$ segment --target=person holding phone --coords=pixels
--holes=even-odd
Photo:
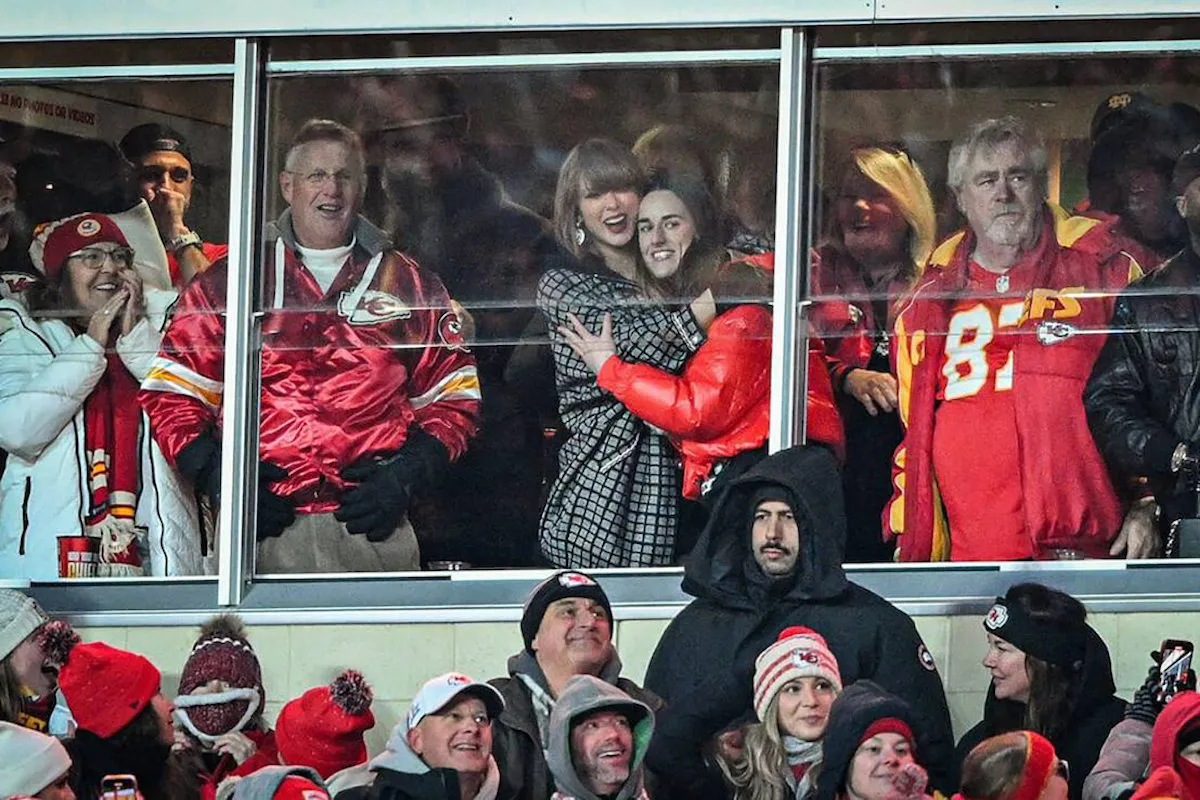
[[[1190,668],[1194,647],[1190,641],[1167,639],[1150,656],[1152,662],[1145,681],[1135,694],[1123,718],[1108,735],[1095,766],[1084,782],[1084,800],[1127,798],[1147,773],[1151,752],[1151,740],[1157,722],[1166,705],[1178,696],[1195,693],[1196,679],[1194,671]]]
[[[982,720],[960,739],[956,757],[960,761],[985,738],[1016,730],[1031,730],[1049,739],[1058,754],[1071,764],[1070,799],[1082,798],[1084,779],[1095,765],[1106,736],[1125,714],[1126,702],[1117,696],[1108,646],[1087,622],[1087,609],[1076,598],[1038,583],[1012,585],[1003,598],[998,596],[983,622],[989,645],[982,663],[991,676]]]
[[[1153,798],[1175,798],[1185,800],[1200,797],[1200,696],[1194,691],[1186,691],[1173,698],[1154,725],[1149,758],[1149,776],[1133,795],[1131,800],[1149,800]]]

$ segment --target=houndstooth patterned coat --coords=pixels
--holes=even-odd
[[[568,313],[574,313],[590,331],[599,332],[604,313],[611,313],[618,356],[677,373],[706,336],[687,307],[677,312],[647,298],[637,286],[596,263],[579,266],[573,261],[552,265],[538,283],[537,304],[548,320],[560,414],[569,436],[559,451],[559,473],[551,488],[540,520],[539,541],[543,555],[557,567],[581,568],[661,566],[671,564],[682,484],[677,452],[666,436],[643,422],[596,384],[595,376],[562,339],[557,327],[568,324]]]

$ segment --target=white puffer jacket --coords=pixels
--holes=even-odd
[[[58,578],[57,536],[83,535],[88,494],[83,421],[84,402],[103,375],[106,365],[103,348],[88,336],[77,334],[60,319],[35,319],[20,301],[0,298],[0,447],[9,453],[0,484],[0,576],[41,581]],[[210,545],[207,558],[202,557],[199,519],[193,491],[169,465],[149,434],[147,417],[142,415],[140,487],[135,523],[148,531],[149,558],[145,565],[147,576],[211,574],[216,562]],[[134,377],[141,381],[158,349],[166,311],[175,299],[176,293],[145,287],[147,315],[130,333],[117,339],[116,350]]]

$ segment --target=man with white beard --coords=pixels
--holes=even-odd
[[[1153,518],[1137,504],[1127,518],[1089,431],[1080,395],[1102,344],[1116,293],[1142,273],[1125,240],[1113,231],[1114,221],[1072,216],[1047,200],[1047,157],[1043,144],[1019,119],[1007,117],[978,123],[955,142],[949,156],[948,183],[968,226],[938,246],[912,296],[901,303],[896,322],[896,365],[905,438],[895,455],[894,495],[884,514],[885,531],[896,538],[901,561],[981,561],[1147,555],[1153,539]]]

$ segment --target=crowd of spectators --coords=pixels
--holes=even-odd
[[[0,800],[25,797],[168,800],[244,798],[486,800],[702,798],[716,800],[925,800],[952,795],[963,800],[1191,800],[1200,788],[1200,703],[1192,670],[1168,668],[1167,642],[1130,704],[1116,695],[1109,651],[1078,599],[1042,584],[1014,584],[980,620],[988,690],[980,722],[954,742],[942,679],[911,619],[884,599],[846,579],[839,560],[846,533],[837,461],[825,446],[815,445],[768,456],[727,486],[701,541],[707,570],[689,569],[683,588],[697,598],[663,632],[642,687],[625,676],[613,638],[614,610],[603,585],[583,571],[557,570],[530,588],[519,623],[523,648],[508,660],[508,675],[485,682],[457,672],[434,676],[421,686],[381,752],[369,753],[364,734],[375,726],[369,677],[353,668],[283,704],[273,721],[264,713],[268,690],[248,631],[235,616],[219,615],[203,625],[182,669],[177,697],[164,696],[160,669],[143,656],[79,637],[64,621],[51,621],[33,600],[13,590],[0,590]]]
[[[515,203],[470,152],[468,110],[450,79],[425,77],[369,80],[377,117],[362,132],[327,118],[303,121],[277,157],[278,216],[264,225],[258,281],[258,458],[248,466],[259,573],[414,571],[431,562],[473,566],[636,567],[689,563],[689,575],[720,562],[719,499],[766,456],[770,418],[774,234],[755,153],[720,153],[699,133],[678,125],[653,126],[631,147],[606,137],[581,141],[563,158],[548,220]],[[947,184],[963,228],[941,232],[926,169],[900,143],[867,141],[850,148],[827,199],[830,214],[810,257],[806,440],[831,452],[846,500],[845,545],[819,562],[1144,558],[1200,550],[1200,535],[1179,522],[1197,517],[1197,414],[1191,388],[1196,313],[1190,302],[1200,244],[1200,112],[1130,92],[1105,98],[1092,121],[1087,201],[1069,210],[1050,200],[1048,150],[1034,129],[1013,116],[966,124],[948,151]],[[228,247],[205,241],[187,220],[201,168],[184,136],[158,122],[132,127],[116,147],[91,140],[50,166],[34,155],[0,175],[0,574],[37,580],[77,576],[195,575],[215,572],[214,518],[221,505]],[[20,176],[70,164],[76,172],[35,183]]]

